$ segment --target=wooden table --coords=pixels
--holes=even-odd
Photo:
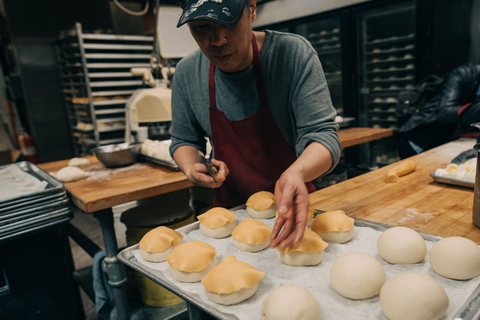
[[[76,206],[85,212],[94,214],[99,221],[105,246],[108,278],[114,292],[119,319],[129,319],[129,314],[126,293],[124,287],[126,280],[125,272],[117,257],[118,251],[115,232],[112,207],[120,204],[151,197],[186,188],[192,186],[182,172],[176,172],[148,163],[136,163],[126,167],[111,169],[106,168],[93,156],[88,156],[91,164],[81,168],[91,174],[90,177],[73,182],[64,183],[65,187],[73,202]],[[392,129],[356,128],[346,128],[339,131],[340,140],[344,148],[377,140],[392,135]],[[45,171],[54,174],[68,164],[69,159],[37,165]]]
[[[476,140],[465,138],[444,145],[412,157],[417,165],[416,171],[406,176],[400,178],[399,183],[385,183],[386,172],[398,163],[393,164],[348,180],[310,194],[310,202],[314,208],[324,210],[343,210],[350,216],[394,226],[405,226],[420,232],[442,237],[459,236],[470,239],[480,245],[480,229],[475,226],[472,221],[473,197],[473,189],[437,183],[433,181],[430,173],[449,164],[460,152],[470,149],[475,145]]]

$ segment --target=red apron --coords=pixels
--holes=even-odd
[[[223,112],[217,109],[215,93],[214,65],[210,63],[209,80],[210,118],[213,146],[215,158],[225,162],[230,172],[221,187],[215,189],[214,206],[219,206],[227,208],[231,208],[245,203],[249,196],[258,191],[267,191],[274,192],[275,184],[282,174],[297,158],[278,128],[268,106],[261,68],[260,57],[254,34],[252,32],[253,66],[257,90],[261,103],[260,111],[244,119],[235,121],[229,120]],[[307,185],[309,193],[316,190],[310,181]]]

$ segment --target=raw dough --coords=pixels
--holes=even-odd
[[[234,246],[243,251],[250,252],[256,252],[262,250],[266,248],[270,245],[270,236],[272,229],[262,222],[258,220],[246,218],[236,226],[232,233],[232,237]]]
[[[275,198],[273,193],[266,191],[261,191],[254,194],[249,197],[246,203],[246,208],[247,212],[252,218],[259,219],[266,219],[274,217],[277,211],[277,207],[275,202]]]
[[[282,263],[287,265],[294,266],[303,266],[316,265],[320,263],[323,259],[324,255],[324,249],[329,245],[324,241],[314,232],[306,228],[303,238],[299,245],[295,247],[290,247],[282,250],[277,247],[276,252],[277,256]]]
[[[405,272],[397,275],[388,280],[381,289],[380,296],[380,302],[381,308],[385,316],[390,320],[399,320],[403,319],[416,320],[436,320],[442,318],[447,312],[449,301],[447,294],[440,284],[434,279],[428,275],[414,272]]]
[[[206,243],[198,241],[190,241],[178,245],[167,257],[167,261],[169,265],[169,269],[170,273],[175,280],[182,282],[199,282],[213,267],[217,265],[216,252],[215,247]]]
[[[197,218],[200,222],[199,229],[203,235],[213,238],[222,238],[226,237],[230,235],[234,229],[236,225],[236,216],[233,211],[220,207],[215,207],[198,216]]]
[[[183,235],[172,229],[164,226],[160,226],[146,233],[142,238],[139,243],[139,252],[142,258],[147,261],[156,262],[162,262],[166,260],[166,258],[173,250],[176,247],[181,243],[183,239]]]
[[[344,243],[350,240],[355,235],[354,219],[346,215],[344,211],[338,210],[336,211],[328,211],[317,215],[311,225],[310,229],[319,235],[323,240],[332,242],[337,243]]]
[[[59,180],[63,182],[71,182],[79,180],[89,176],[89,174],[83,170],[79,168],[72,166],[68,166],[61,169],[56,173],[55,177]]]
[[[377,242],[377,250],[380,256],[389,263],[396,264],[411,264],[420,262],[426,256],[427,250],[425,241],[419,233],[407,227],[393,227],[384,231],[380,236]]]
[[[90,163],[89,159],[83,158],[73,158],[69,161],[68,166],[78,166],[89,165]]]
[[[269,293],[263,302],[261,312],[261,320],[286,320],[309,319],[320,319],[320,308],[318,303],[313,294],[303,287],[296,285],[284,285],[275,289]]]
[[[359,252],[352,252],[339,257],[334,263],[331,269],[330,280],[333,287],[339,294],[347,298],[354,299],[366,299],[378,295],[385,281],[386,276],[384,268],[379,261],[367,254]]]
[[[219,264],[208,273],[201,281],[206,291],[206,296],[214,302],[224,305],[229,305],[238,303],[251,297],[256,291],[258,287],[258,282],[264,277],[265,273],[256,269],[247,263],[236,259],[234,255],[229,255]]]
[[[385,181],[388,183],[395,183],[399,181],[399,177],[406,175],[416,170],[416,164],[414,161],[410,160],[406,160],[395,166],[387,172],[386,179]]]
[[[432,269],[438,274],[444,277],[460,280],[466,280],[474,278],[480,274],[480,247],[474,242],[468,239],[461,237],[450,237],[439,240],[432,247],[429,256]]]

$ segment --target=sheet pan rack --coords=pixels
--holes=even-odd
[[[72,142],[77,156],[83,156],[91,154],[91,150],[97,146],[124,142],[125,130],[125,106],[132,93],[136,90],[145,87],[142,77],[134,76],[130,73],[130,68],[150,68],[150,63],[154,40],[152,36],[125,35],[92,33],[84,33],[81,24],[77,22],[74,27],[62,33],[56,43],[63,92],[71,130]]]

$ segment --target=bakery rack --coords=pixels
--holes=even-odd
[[[154,47],[154,36],[123,35],[94,33],[84,33],[81,24],[77,22],[73,28],[62,33],[56,43],[63,92],[71,131],[72,140],[76,156],[83,156],[91,154],[91,150],[98,146],[124,142],[125,136],[125,106],[129,98],[135,90],[146,87],[142,77],[131,75],[131,68],[151,68],[151,58]]]

